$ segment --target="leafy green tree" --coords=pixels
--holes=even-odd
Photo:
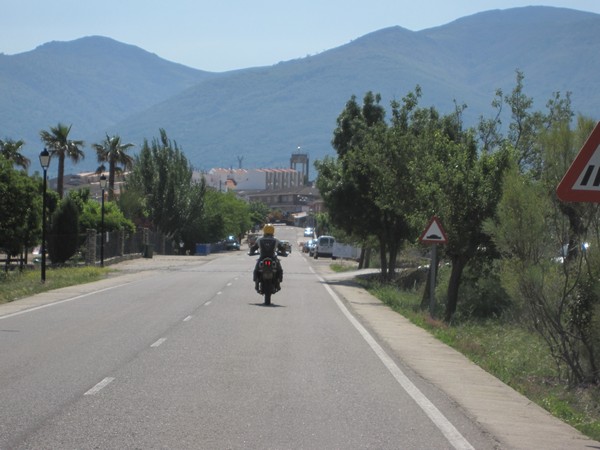
[[[204,242],[202,233],[204,224],[206,195],[207,190],[204,177],[198,182],[192,182],[188,190],[186,207],[181,226],[179,230],[180,235],[174,239],[184,243],[183,250],[194,254],[196,244]]]
[[[150,214],[147,208],[146,198],[141,191],[141,188],[126,182],[124,186],[121,187],[120,195],[117,199],[117,204],[127,219],[132,221],[136,227],[148,228],[152,228],[153,226],[149,219]]]
[[[11,257],[17,255],[25,249],[38,243],[41,235],[41,214],[42,210],[41,181],[39,177],[29,177],[24,172],[13,169],[12,164],[4,156],[0,156],[0,212],[0,249]]]
[[[224,193],[212,190],[207,190],[205,198],[205,219],[209,227],[206,227],[204,237],[209,242],[215,242],[229,235],[233,235],[240,238],[252,225],[250,209],[248,205],[245,201],[241,200],[232,192],[228,192]]]
[[[57,191],[60,199],[63,199],[64,187],[64,177],[65,159],[69,158],[74,164],[84,158],[84,153],[81,149],[85,142],[79,140],[72,140],[68,138],[71,130],[71,125],[67,126],[59,122],[56,127],[50,127],[50,131],[44,130],[40,131],[41,140],[45,143],[52,157],[58,157]]]
[[[104,207],[104,228],[105,232],[124,231],[131,233],[135,232],[135,226],[132,221],[126,218],[115,202],[106,201]],[[100,232],[102,216],[101,204],[94,200],[90,200],[83,205],[83,209],[80,215],[80,233],[84,233],[88,229],[94,229]]]
[[[448,286],[444,319],[449,322],[456,311],[462,275],[467,264],[473,259],[480,249],[490,247],[489,237],[483,229],[483,223],[494,216],[501,195],[503,174],[508,165],[510,153],[504,149],[493,153],[479,153],[472,131],[462,131],[458,116],[454,115],[443,118],[433,146],[425,160],[429,167],[422,172],[425,176],[417,184],[427,184],[431,190],[427,198],[420,198],[426,205],[428,200],[432,210],[439,216],[448,235],[448,243],[443,246],[443,254],[451,261],[452,269]]]
[[[560,202],[555,193],[556,187],[595,124],[592,120],[580,117],[572,130],[569,96],[562,100],[556,93],[542,119],[543,127],[538,129],[531,145],[540,161],[538,173],[524,169],[518,158],[514,167],[507,175],[496,221],[486,224],[497,246],[503,254],[502,281],[507,290],[520,306],[521,317],[545,339],[559,370],[571,385],[587,382],[600,383],[600,368],[598,358],[600,347],[600,333],[597,326],[600,321],[600,257],[596,249],[600,243],[600,215],[596,204]]]
[[[392,119],[389,127],[383,120],[384,115],[377,97],[367,93],[362,110],[352,98],[338,119],[338,127],[334,133],[334,146],[339,155],[337,160],[330,158],[316,164],[319,174],[317,183],[334,224],[355,235],[362,233],[364,239],[369,234],[377,237],[380,247],[382,272],[387,279],[394,275],[396,256],[404,241],[416,238],[416,232],[434,213],[440,217],[449,235],[449,243],[444,247],[445,255],[452,261],[452,273],[449,281],[445,318],[449,321],[456,310],[462,273],[466,265],[482,247],[489,246],[489,239],[482,229],[483,221],[494,214],[501,190],[502,174],[508,160],[508,151],[480,154],[477,147],[474,130],[463,130],[461,116],[464,106],[457,107],[455,114],[440,116],[434,108],[418,108],[421,91],[418,85],[414,92],[409,93],[401,102],[392,102]]]
[[[206,188],[204,179],[197,181],[193,179],[193,170],[187,159],[176,143],[171,141],[168,137],[165,130],[160,129],[160,139],[154,138],[150,144],[146,139],[140,152],[135,158],[132,172],[126,181],[125,198],[130,199],[140,198],[143,206],[141,212],[147,219],[147,224],[176,240],[183,240],[188,248],[192,247],[199,234],[198,228],[204,209],[204,194]]]
[[[48,239],[48,251],[51,261],[55,264],[63,264],[76,253],[82,241],[79,231],[79,213],[76,202],[70,197],[67,197],[60,202],[58,209],[52,215],[51,224],[49,228]]]
[[[522,72],[516,71],[516,84],[510,95],[505,97],[505,103],[510,107],[511,113],[511,121],[509,125],[508,140],[517,153],[518,164],[522,171],[531,171],[535,176],[539,176],[541,162],[540,155],[536,150],[534,145],[537,132],[542,126],[543,117],[540,112],[532,112],[533,99],[524,94],[524,76]]]
[[[97,170],[98,174],[104,172],[106,169],[103,163],[108,162],[108,201],[114,200],[115,196],[114,192],[115,176],[131,169],[133,164],[134,159],[126,152],[135,145],[130,143],[123,144],[120,136],[116,135],[111,137],[106,135],[105,140],[99,144],[97,143],[92,145],[97,154],[98,162],[102,164]]]
[[[9,139],[7,140],[0,140],[0,155],[4,156],[7,160],[11,161],[13,165],[21,167],[25,170],[27,170],[31,162],[28,158],[24,156],[21,152],[25,143],[21,140],[14,141],[14,140]]]
[[[260,201],[253,201],[249,203],[250,218],[252,226],[258,226],[266,222],[267,218],[271,211],[267,204]]]
[[[332,144],[338,155],[337,159],[327,158],[314,164],[318,171],[317,185],[326,204],[332,223],[350,235],[366,240],[370,236],[376,236],[379,243],[382,275],[388,279],[394,272],[396,254],[400,240],[405,237],[405,223],[403,215],[398,215],[398,209],[391,206],[381,194],[389,185],[377,184],[381,181],[393,179],[381,176],[389,165],[389,148],[393,147],[392,152],[397,150],[390,138],[384,108],[379,104],[381,96],[368,92],[363,99],[363,105],[359,106],[354,96],[348,101],[344,110],[338,118]]]
[[[85,188],[69,191],[68,196],[75,204],[79,213],[79,231],[81,235],[85,234],[88,229],[94,229],[98,231],[101,229],[102,213],[101,202],[91,198],[89,188]],[[104,207],[104,230],[107,232],[122,230],[128,232],[135,232],[135,226],[132,221],[126,218],[116,202],[106,201]]]

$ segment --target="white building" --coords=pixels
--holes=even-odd
[[[299,187],[304,186],[304,177],[302,173],[294,169],[231,169],[215,168],[203,174],[195,173],[194,178],[204,177],[208,186],[221,191],[233,190],[238,191],[242,190],[246,191],[253,190],[274,190],[293,189]]]

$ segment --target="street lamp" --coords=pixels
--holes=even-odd
[[[100,184],[102,196],[101,205],[101,242],[100,253],[101,267],[105,266],[104,265],[104,198],[105,190],[107,183],[106,175],[102,174],[100,178]]]
[[[39,156],[40,163],[43,169],[43,191],[42,214],[42,237],[41,252],[42,256],[41,265],[41,282],[45,284],[46,276],[46,202],[47,180],[47,170],[49,166],[51,156],[45,147]]]

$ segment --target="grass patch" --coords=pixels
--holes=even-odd
[[[40,271],[36,270],[12,271],[0,273],[0,304],[14,301],[26,297],[50,290],[96,281],[105,277],[112,269],[97,267],[88,266],[84,267],[47,268],[46,272],[46,282],[42,284],[41,279]]]
[[[425,329],[441,341],[462,353],[479,366],[554,415],[594,440],[600,440],[600,391],[597,386],[582,386],[576,389],[570,389],[560,381],[556,366],[545,343],[536,333],[531,332],[518,324],[505,322],[501,320],[465,321],[450,325],[430,318],[428,313],[420,310],[422,292],[400,290],[394,285],[381,283],[372,279],[360,279],[356,280],[373,295],[418,326]]]
[[[334,272],[339,273],[357,270],[358,268],[358,263],[354,261],[348,260],[342,260],[338,262],[336,262],[331,264],[330,267]]]

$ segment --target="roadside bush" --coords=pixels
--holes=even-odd
[[[460,289],[460,299],[457,312],[460,316],[465,317],[479,319],[498,318],[502,316],[512,308],[513,304],[509,295],[503,287],[500,279],[498,270],[494,270],[497,264],[494,262],[490,262],[476,267],[470,266],[465,269]]]
[[[66,197],[60,204],[58,208],[52,216],[51,224],[48,235],[48,251],[50,259],[53,264],[63,264],[76,253],[79,246],[79,212],[76,203],[70,197]]]

